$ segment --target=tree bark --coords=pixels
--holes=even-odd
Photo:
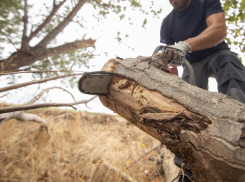
[[[20,50],[12,54],[9,58],[4,60],[0,60],[0,73],[19,70],[18,69],[18,68],[32,64],[36,61],[41,60],[45,58],[60,54],[65,52],[82,48],[93,47],[94,49],[96,40],[90,39],[86,39],[88,40],[83,40],[69,43],[59,46],[51,48],[48,48],[40,46],[30,47],[30,50],[26,52]]]
[[[185,82],[177,76],[166,73],[151,65],[152,58],[139,57],[134,59],[130,58],[122,61],[118,59],[110,59],[104,66],[102,70],[115,73],[109,88],[109,92],[107,96],[100,96],[100,99],[104,106],[114,111],[145,132],[162,142],[170,150],[176,155],[183,158],[189,165],[197,181],[206,181],[213,182],[218,181],[241,182],[245,180],[245,105],[223,94],[219,93],[210,92],[191,85]]]

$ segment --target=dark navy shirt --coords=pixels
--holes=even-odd
[[[180,42],[178,41],[183,41],[198,35],[207,28],[206,19],[211,15],[216,13],[223,12],[220,2],[220,0],[192,0],[188,8],[180,12],[173,9],[171,13],[163,20],[160,32],[160,36],[161,38],[160,42],[166,44],[172,44]],[[207,49],[193,52],[186,55],[186,59],[191,63],[200,61],[209,55],[220,49],[228,49],[227,45],[224,41],[211,48]]]

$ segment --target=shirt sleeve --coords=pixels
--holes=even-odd
[[[168,27],[167,19],[165,18],[162,23],[160,31],[160,42],[166,44],[174,44],[174,41],[169,30],[169,25]]]
[[[225,12],[224,11],[221,6],[220,0],[206,0],[205,9],[205,17],[206,19],[211,15],[221,12]]]

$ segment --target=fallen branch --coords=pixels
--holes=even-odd
[[[30,113],[26,113],[22,111],[15,111],[17,112],[12,112],[0,114],[0,124],[3,124],[1,123],[8,121],[6,120],[15,119],[22,121],[33,121],[39,123],[48,124],[48,122],[44,119],[35,114]]]
[[[51,107],[71,107],[75,109],[77,109],[72,105],[86,104],[91,101],[98,96],[95,96],[90,99],[88,100],[82,100],[77,102],[69,103],[47,103],[37,104],[33,104],[18,106],[8,107],[0,108],[0,114],[5,113],[19,111],[34,109],[40,108]]]
[[[27,105],[17,106],[9,107],[1,108],[0,110],[0,114],[5,113],[19,111],[34,109],[40,108],[51,107],[73,107],[71,108],[76,109],[72,104],[66,103],[44,103],[40,104],[35,104]]]

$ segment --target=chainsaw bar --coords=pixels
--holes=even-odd
[[[114,73],[110,72],[100,71],[96,71],[98,72],[89,72],[84,74],[80,79],[78,83],[78,87],[80,91],[86,94],[97,95],[107,95],[109,86],[114,75]]]

